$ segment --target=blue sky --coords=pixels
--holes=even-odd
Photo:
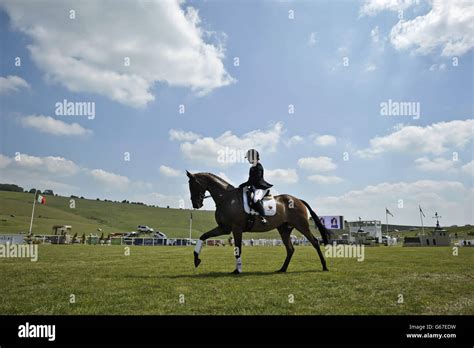
[[[2,50],[0,96],[1,109],[0,180],[29,187],[50,188],[63,195],[77,194],[92,198],[141,200],[151,204],[191,207],[184,170],[215,172],[239,185],[248,174],[248,163],[217,163],[217,152],[226,147],[243,152],[250,146],[260,150],[263,164],[277,193],[289,193],[307,200],[321,215],[343,215],[348,219],[384,219],[385,205],[394,213],[393,223],[418,223],[418,203],[430,215],[439,210],[447,224],[473,223],[473,74],[473,4],[468,2],[401,2],[395,7],[389,1],[245,2],[143,2],[141,6],[123,3],[116,7],[106,0],[96,4],[42,1],[34,5],[19,1],[2,1],[0,16]],[[95,102],[96,117],[55,115],[55,104],[64,100],[75,102]],[[388,101],[418,103],[421,111],[418,120],[413,115],[381,116],[381,103]],[[453,24],[449,16],[460,11],[467,15]],[[125,55],[131,59],[130,68],[122,65]],[[15,57],[21,57],[21,67],[15,66]],[[124,161],[124,153],[130,153],[130,161]],[[179,114],[179,105],[184,105],[185,113]],[[76,17],[71,19],[69,10],[74,9]],[[211,202],[206,202],[206,209],[213,209]],[[295,113],[287,112],[293,104]]]

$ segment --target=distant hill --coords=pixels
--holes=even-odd
[[[72,225],[72,233],[84,234],[97,233],[97,228],[101,228],[105,235],[115,232],[126,232],[135,231],[138,225],[146,225],[166,233],[168,237],[177,238],[189,238],[189,219],[191,210],[153,207],[143,205],[75,198],[75,209],[70,208],[70,197],[54,196],[47,195],[45,205],[36,204],[34,221],[32,230],[34,234],[52,234],[52,225]],[[11,233],[28,232],[29,228],[32,206],[33,194],[20,192],[0,191],[0,233]],[[197,238],[203,233],[215,227],[214,211],[193,210],[192,237]],[[275,230],[264,233],[246,233],[244,238],[279,238],[279,233]],[[226,235],[221,238],[228,238]]]

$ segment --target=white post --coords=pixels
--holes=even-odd
[[[386,210],[386,234],[388,237],[388,218],[387,207]]]
[[[34,199],[32,211],[29,230],[29,235],[31,235],[32,227],[33,220],[35,207],[36,199],[37,190],[36,188],[34,195]]]
[[[190,217],[189,233],[189,239],[191,242],[192,234],[192,214]]]
[[[423,223],[422,212],[420,208],[420,216],[422,228],[422,235],[425,235],[424,231],[424,227]]]

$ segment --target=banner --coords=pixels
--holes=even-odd
[[[344,227],[344,220],[343,216],[320,216],[320,220],[323,225],[328,229],[343,229]]]
[[[13,234],[15,235],[0,234],[0,244],[23,244],[26,236],[23,234]]]

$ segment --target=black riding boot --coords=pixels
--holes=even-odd
[[[263,204],[264,203],[260,200],[255,203],[254,204],[254,208],[259,214],[261,218],[261,222],[264,224],[268,223],[267,222],[267,220],[265,218],[265,213]]]

